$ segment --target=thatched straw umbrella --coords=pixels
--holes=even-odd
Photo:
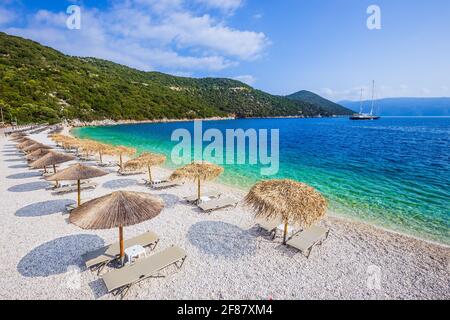
[[[21,143],[25,141],[29,140],[29,138],[25,136],[17,136],[12,138],[11,139],[11,140],[17,143]]]
[[[15,146],[18,147],[16,148],[23,149],[27,147],[37,143],[37,142],[31,139],[25,141],[21,143]]]
[[[159,198],[147,193],[129,192],[119,191],[108,195],[92,200],[73,210],[70,214],[69,221],[74,224],[84,229],[104,229],[119,228],[120,250],[120,258],[123,263],[124,256],[124,246],[123,227],[134,225],[148,220],[158,216],[164,207],[164,202]]]
[[[56,173],[56,165],[59,164],[70,161],[74,160],[76,158],[73,156],[62,153],[51,151],[45,155],[32,163],[31,164],[32,168],[39,169],[50,166],[53,166],[54,173]]]
[[[49,149],[41,148],[42,149],[38,149],[32,152],[25,156],[28,161],[34,161],[42,157],[51,151]]]
[[[22,137],[27,136],[27,134],[22,132],[15,132],[11,134],[10,137],[14,138],[18,137]]]
[[[103,162],[103,156],[106,155],[114,155],[114,147],[110,145],[97,142],[94,142],[93,145],[93,151],[97,152],[99,155],[99,160],[102,165]]]
[[[51,147],[40,143],[35,143],[35,144],[28,146],[22,149],[23,152],[28,153],[35,151],[39,149],[52,149]]]
[[[259,182],[253,186],[245,198],[244,203],[255,211],[257,217],[263,217],[267,219],[273,219],[280,218],[284,223],[284,230],[283,243],[286,243],[288,224],[293,224],[298,225],[304,228],[310,226],[326,215],[327,202],[321,194],[313,188],[305,184],[291,180],[272,180]]]
[[[111,152],[114,154],[119,156],[119,165],[121,170],[123,170],[123,157],[124,155],[128,156],[132,156],[138,151],[134,148],[131,148],[123,146],[116,146]]]
[[[197,181],[197,194],[198,196],[197,201],[199,201],[201,197],[201,181],[207,181],[212,180],[216,178],[223,173],[224,170],[223,167],[207,162],[203,161],[204,162],[193,162],[185,166],[174,171],[170,177],[170,180],[190,180]]]
[[[166,156],[164,155],[146,152],[144,152],[138,157],[129,161],[124,164],[124,169],[139,170],[137,169],[145,168],[148,170],[149,178],[149,182],[153,182],[151,171],[151,167],[154,166],[158,166],[164,164],[166,160]]]
[[[46,180],[53,181],[77,181],[78,191],[78,197],[77,199],[78,207],[81,203],[81,180],[84,180],[97,177],[100,177],[108,174],[109,173],[95,167],[82,165],[83,164],[75,164],[51,176],[46,178]]]

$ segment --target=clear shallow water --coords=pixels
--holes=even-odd
[[[223,132],[227,129],[280,129],[280,171],[274,178],[290,178],[310,184],[323,193],[329,201],[330,209],[336,213],[416,236],[450,244],[450,118],[385,118],[372,122],[356,122],[345,119],[248,119],[228,121],[203,121],[203,129],[216,128]],[[113,144],[119,144],[136,147],[140,151],[146,150],[165,154],[169,157],[175,143],[169,140],[174,129],[183,128],[193,131],[193,123],[183,122],[178,123],[123,125],[108,127],[77,128],[73,133],[82,138],[89,138]],[[246,189],[262,178],[259,166],[245,165],[225,165],[225,172],[219,181]],[[175,167],[171,162],[168,167]]]

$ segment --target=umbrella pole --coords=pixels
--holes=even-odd
[[[200,201],[201,195],[201,186],[200,175],[198,178],[198,199],[196,200]]]
[[[283,243],[285,246],[287,241],[288,226],[288,222],[289,221],[285,220],[284,228]]]
[[[100,151],[99,153],[100,161],[101,165],[103,163],[102,160],[102,152]]]
[[[57,165],[53,164],[53,170],[55,175],[56,173],[57,169],[56,171],[56,166]],[[55,183],[55,187],[56,189],[59,185],[58,181],[56,179]]]
[[[78,198],[77,197],[78,206],[82,205],[81,204],[81,184],[80,180],[77,180],[77,184]]]
[[[151,168],[152,167],[148,166],[149,180],[150,183],[152,183],[152,179]]]
[[[121,263],[123,266],[124,262],[124,247],[123,230],[123,226],[121,226],[119,227],[119,231],[120,249],[120,257]]]
[[[123,163],[122,154],[119,155],[120,163],[120,170],[123,170]]]

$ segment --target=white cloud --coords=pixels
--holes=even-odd
[[[264,50],[270,42],[263,33],[235,29],[226,25],[224,21],[218,20],[207,14],[196,15],[183,7],[184,0],[128,0],[126,1],[112,1],[112,5],[106,10],[83,8],[81,12],[82,25],[81,30],[67,30],[66,25],[67,16],[64,11],[56,13],[42,9],[29,17],[24,28],[5,28],[6,32],[35,40],[71,55],[84,56],[93,56],[114,61],[140,69],[149,70],[164,68],[173,72],[204,71],[217,71],[236,66],[243,60],[254,60],[263,54]],[[231,2],[224,7],[231,6]]]
[[[243,1],[241,0],[196,0],[196,2],[203,4],[211,8],[215,8],[223,10],[230,11],[235,10],[241,6]]]
[[[256,78],[254,76],[250,75],[242,75],[238,76],[232,78],[239,81],[240,81],[247,84],[251,86],[256,82]]]

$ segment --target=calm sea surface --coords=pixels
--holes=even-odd
[[[384,118],[378,121],[357,122],[346,119],[253,119],[203,122],[203,129],[216,128],[225,133],[225,129],[280,129],[280,171],[274,178],[291,178],[315,186],[329,201],[331,210],[337,214],[361,220],[394,230],[440,242],[450,244],[450,118]],[[132,146],[140,151],[144,150],[163,153],[170,157],[172,149],[177,143],[170,140],[173,130],[183,128],[193,131],[193,122],[125,125],[106,127],[77,128],[74,132],[79,137],[93,139],[108,143]],[[242,165],[225,165],[225,174],[218,180],[245,189],[262,178],[259,165]],[[170,161],[166,166],[175,167]]]

